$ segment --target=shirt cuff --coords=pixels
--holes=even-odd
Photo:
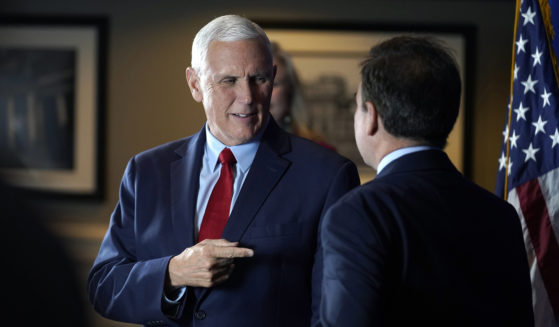
[[[174,319],[178,317],[181,306],[186,293],[186,287],[182,287],[171,291],[168,295],[164,292],[162,300],[162,312],[169,318]]]
[[[164,297],[164,301],[169,304],[178,304],[182,299],[183,298],[186,291],[186,287],[182,287],[177,289],[176,289],[171,292],[168,294],[163,293]]]

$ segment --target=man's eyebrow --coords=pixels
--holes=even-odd
[[[272,76],[272,75],[265,72],[259,72],[252,74],[248,75],[249,78],[264,77],[268,77]]]
[[[253,74],[249,75],[252,76],[273,76],[273,70],[267,70],[265,71],[258,71]]]
[[[239,77],[233,74],[227,73],[215,73],[217,74],[210,75],[210,79],[214,81],[220,81],[227,78],[237,78]]]

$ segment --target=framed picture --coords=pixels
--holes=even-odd
[[[473,70],[472,61],[475,34],[474,29],[468,26],[444,26],[345,24],[310,23],[259,22],[266,32],[271,41],[275,43],[290,56],[303,89],[306,112],[303,116],[308,128],[322,136],[326,143],[332,146],[341,154],[355,162],[358,168],[363,183],[375,177],[375,171],[364,164],[355,144],[353,122],[353,111],[355,107],[355,96],[360,80],[360,64],[367,55],[371,47],[383,40],[398,35],[429,35],[441,39],[452,51],[457,61],[463,81],[463,93],[460,113],[445,150],[458,169],[468,177],[470,173],[470,101],[471,79]]]
[[[0,17],[0,171],[3,177],[17,186],[48,195],[98,198],[102,196],[103,181],[102,170],[104,154],[102,146],[104,135],[105,76],[107,25],[106,19],[94,17],[66,18],[44,17]]]

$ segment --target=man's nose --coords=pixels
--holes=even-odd
[[[253,100],[254,90],[254,84],[253,86],[249,78],[246,80],[242,81],[242,83],[239,83],[239,88],[237,96],[238,100],[242,103],[247,104],[251,104]]]

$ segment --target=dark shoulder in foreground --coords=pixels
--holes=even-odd
[[[431,178],[425,176],[434,172],[399,173],[378,177],[352,190],[342,197],[339,202],[348,204],[353,203],[362,203],[363,199],[370,201],[378,198],[384,200],[390,197],[395,199],[404,198],[413,194],[421,194],[425,192],[430,193],[435,192],[440,193],[444,197],[448,196],[454,202],[470,202],[467,197],[457,197],[452,196],[452,192],[447,195],[444,191],[445,187],[450,189],[459,190],[464,194],[469,194],[475,197],[478,202],[477,206],[490,205],[497,206],[512,213],[516,212],[513,206],[496,195],[471,181],[457,171],[454,173],[446,173],[446,177],[435,182]]]

